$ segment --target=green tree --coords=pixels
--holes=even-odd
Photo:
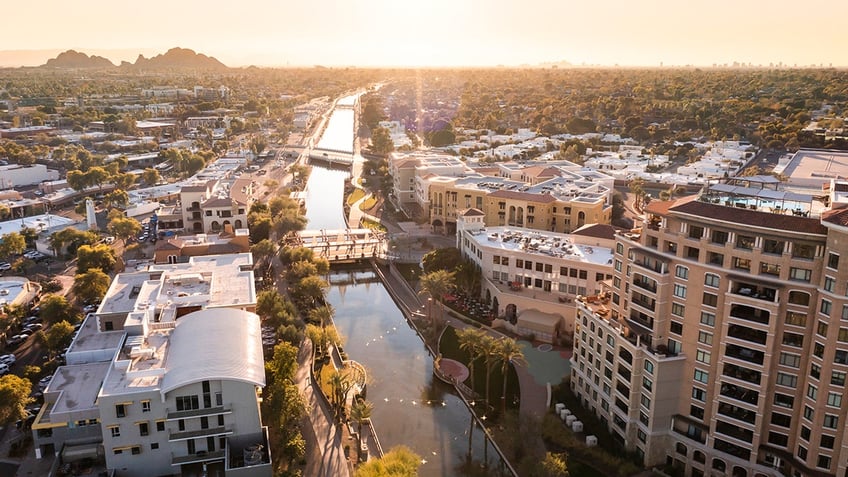
[[[54,355],[56,354],[66,347],[69,346],[73,337],[74,331],[73,325],[67,321],[63,320],[49,327],[45,333],[45,343],[50,353]]]
[[[154,168],[146,168],[141,175],[142,180],[148,185],[153,186],[157,184],[161,180],[159,171]]]
[[[539,464],[536,475],[540,477],[569,477],[569,473],[565,456],[564,454],[554,454],[547,451],[545,458]]]
[[[471,390],[475,393],[475,363],[481,355],[482,349],[482,343],[486,334],[483,330],[476,328],[468,327],[470,328],[457,329],[456,333],[460,349],[464,350],[469,356],[468,366],[470,370],[471,378]]]
[[[126,207],[129,202],[129,197],[126,191],[122,189],[116,189],[104,195],[103,201],[106,207],[111,208],[116,206],[119,207]]]
[[[365,399],[359,399],[354,403],[352,404],[350,414],[351,419],[357,424],[357,454],[359,456],[362,443],[362,424],[371,417],[373,410],[373,404]]]
[[[503,381],[503,387],[501,396],[502,406],[502,412],[506,414],[506,401],[507,385],[509,373],[509,367],[511,363],[516,366],[520,364],[526,364],[526,360],[522,349],[514,339],[505,337],[497,341],[497,343],[493,351],[498,360],[501,362],[501,369]]]
[[[250,250],[253,255],[255,263],[260,263],[269,258],[273,257],[276,253],[276,245],[268,239],[265,239],[251,246]]]
[[[116,253],[113,248],[105,244],[98,244],[94,245],[82,245],[77,250],[77,269],[78,273],[84,273],[91,269],[99,269],[107,273],[112,272],[117,261]]]
[[[4,426],[26,417],[27,413],[25,407],[34,400],[30,397],[31,389],[31,381],[12,374],[8,374],[0,378],[0,423]]]
[[[424,274],[440,270],[455,270],[463,261],[460,251],[453,247],[434,249],[427,253],[422,260]]]
[[[378,127],[372,130],[371,141],[372,149],[375,154],[383,155],[387,155],[394,150],[394,144],[391,138],[388,128]]]
[[[498,344],[496,339],[488,335],[484,335],[480,343],[480,353],[484,360],[485,366],[485,396],[487,404],[491,407],[490,380],[493,367],[498,362],[497,352]]]
[[[124,242],[131,237],[137,236],[141,231],[141,224],[135,219],[123,216],[123,213],[110,220],[107,226],[107,230],[118,239],[124,241]]]
[[[444,296],[453,288],[454,273],[446,270],[438,270],[420,276],[420,293],[430,295],[428,296],[440,305],[440,317],[444,312]],[[433,317],[427,317],[434,321]]]
[[[91,268],[85,272],[75,275],[72,291],[77,298],[85,302],[89,302],[101,299],[105,296],[110,283],[110,279],[108,275],[98,268]]]
[[[57,323],[63,321],[67,321],[71,323],[77,323],[79,320],[79,312],[65,297],[60,295],[51,294],[43,297],[39,303],[41,311],[41,316],[44,316],[49,323]]]
[[[0,256],[10,258],[13,256],[18,255],[24,251],[26,247],[24,236],[17,232],[12,232],[2,236],[2,240],[0,240]]]
[[[323,302],[325,292],[328,290],[329,286],[327,282],[319,277],[315,276],[307,276],[299,281],[290,289],[293,299],[302,306],[308,306],[312,304],[317,304]]]
[[[354,475],[357,477],[416,477],[421,463],[421,456],[417,455],[409,448],[405,446],[398,446],[391,449],[382,458],[369,460],[368,462],[361,465]]]

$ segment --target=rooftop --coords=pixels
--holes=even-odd
[[[550,232],[544,232],[528,229],[519,229],[512,227],[491,227],[477,231],[467,231],[480,248],[495,248],[507,251],[520,251],[524,253],[542,255],[600,265],[608,265],[612,263],[613,249],[599,246],[592,246],[582,245],[578,243],[583,238],[576,235]]]
[[[62,366],[58,368],[44,394],[58,393],[57,400],[46,399],[45,402],[53,402],[52,408],[48,411],[55,417],[59,413],[66,413],[97,409],[96,401],[101,384],[110,366],[110,362],[101,362],[76,365]]]

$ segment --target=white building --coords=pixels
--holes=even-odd
[[[24,166],[15,164],[0,166],[0,189],[10,189],[16,187],[35,185],[45,181],[54,181],[59,179],[59,172],[56,170],[48,169],[44,164],[33,164],[28,166]]]

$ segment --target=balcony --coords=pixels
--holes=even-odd
[[[175,420],[192,418],[204,416],[210,416],[222,414],[228,414],[232,412],[231,408],[228,406],[220,406],[216,407],[213,407],[198,409],[179,411],[175,411],[167,410],[166,419],[170,421]]]
[[[182,456],[176,456],[172,454],[172,466],[196,463],[200,463],[225,459],[225,450],[220,450],[211,452],[201,451],[194,454]]]
[[[727,383],[722,383],[720,392],[722,396],[730,397],[730,398],[750,404],[755,405],[757,404],[759,396],[759,392],[731,384]]]
[[[631,304],[639,305],[641,307],[651,311],[655,311],[656,304],[656,300],[648,297],[639,293],[634,291],[631,295]]]
[[[730,313],[730,317],[741,319],[752,322],[761,324],[768,325],[770,320],[770,312],[744,305],[732,305]]]
[[[232,429],[224,427],[215,427],[213,428],[201,429],[189,431],[170,432],[169,439],[170,442],[197,438],[221,436],[222,435],[229,435],[233,433]]]
[[[646,278],[642,277],[643,278],[635,278],[632,282],[634,286],[638,287],[650,292],[655,293],[657,292],[657,285],[656,281],[650,280]],[[641,277],[639,274],[637,277]]]
[[[759,385],[761,381],[761,373],[744,367],[729,363],[725,363],[724,365],[722,374],[725,376],[747,382],[753,384]]]
[[[751,424],[755,423],[757,415],[755,411],[750,410],[722,402],[719,402],[717,413],[744,422]]]
[[[667,264],[656,259],[653,259],[649,257],[640,257],[633,261],[634,264],[640,267],[659,274],[668,274]]]
[[[764,287],[759,287],[752,285],[739,283],[731,289],[731,293],[752,298],[766,301],[774,303],[776,295],[776,289]]]
[[[725,354],[725,356],[735,358],[755,364],[762,365],[764,360],[764,353],[761,351],[756,351],[743,347],[731,344],[727,344]]]
[[[673,418],[672,430],[676,433],[696,442],[703,444],[706,443],[709,432],[709,428],[703,424],[683,415],[675,415]]]
[[[648,332],[652,332],[653,330],[654,321],[653,318],[641,312],[632,309],[628,320],[633,322],[643,328]]]
[[[734,324],[730,324],[728,327],[728,336],[734,338],[747,341],[765,346],[768,336],[767,332],[753,329],[748,327]]]

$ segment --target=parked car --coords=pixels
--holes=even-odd
[[[110,245],[114,243],[115,241],[115,237],[113,236],[108,236],[104,238],[103,239],[103,243]]]
[[[45,390],[49,385],[52,380],[53,376],[49,375],[44,377],[40,380],[39,379],[38,386],[39,390],[43,393]]]
[[[5,366],[10,366],[16,362],[16,356],[12,353],[0,356],[0,364],[7,365]]]
[[[10,372],[10,368],[9,365],[4,364],[0,364],[0,376],[7,374]]]
[[[33,324],[26,325],[24,329],[29,332],[33,333],[42,329],[43,329],[43,325],[40,323],[31,323]]]
[[[12,267],[10,263],[6,262],[0,262],[0,271],[6,271],[11,270]]]
[[[99,306],[98,304],[90,304],[83,307],[83,310],[86,314],[95,312]]]

